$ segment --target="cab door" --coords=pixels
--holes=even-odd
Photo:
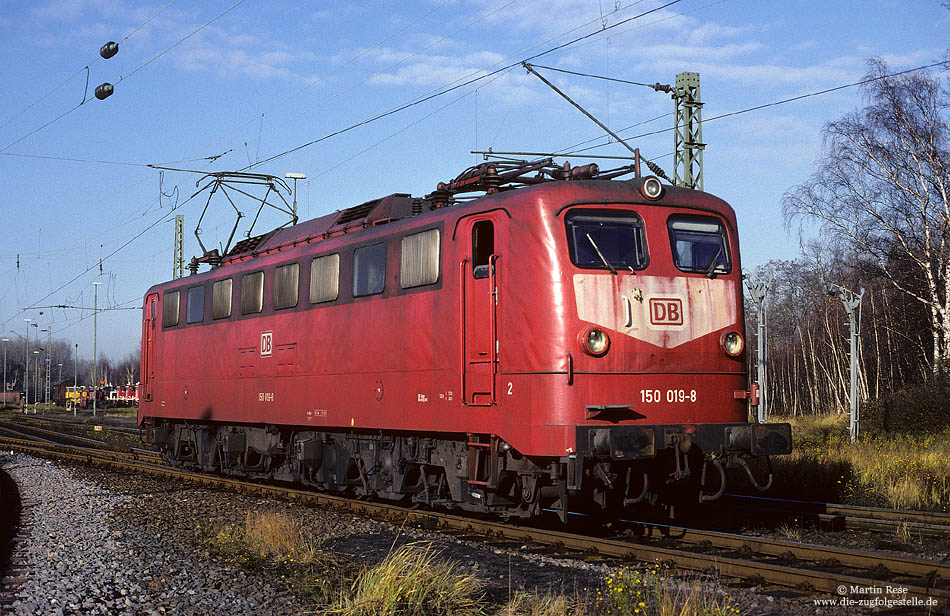
[[[489,406],[496,402],[496,375],[498,371],[499,353],[498,319],[500,306],[499,285],[501,270],[501,257],[498,251],[500,231],[505,218],[494,212],[471,216],[461,220],[456,236],[462,249],[462,258],[459,265],[460,278],[462,381],[463,399],[466,405]]]
[[[151,401],[153,397],[154,379],[154,351],[156,331],[158,295],[153,293],[147,297],[145,304],[143,327],[142,362],[141,377],[144,383],[144,400]]]

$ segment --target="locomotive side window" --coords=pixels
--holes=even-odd
[[[476,222],[472,228],[472,257],[473,277],[478,278],[485,278],[489,276],[490,258],[494,251],[494,241],[493,222],[486,220]]]
[[[204,315],[204,287],[202,286],[188,288],[186,310],[186,321],[188,324],[197,323],[203,321]]]
[[[400,272],[400,285],[402,289],[432,284],[438,281],[440,262],[440,233],[437,228],[422,232],[402,238]]]
[[[287,308],[296,306],[298,302],[299,280],[299,264],[295,263],[286,265],[275,268],[274,289],[274,295],[273,300],[275,309]]]
[[[704,217],[672,216],[668,222],[674,261],[677,268],[683,271],[702,273],[711,277],[716,274],[725,274],[731,272],[731,263],[726,232],[722,223],[716,219]]]
[[[353,291],[354,297],[370,295],[381,293],[385,288],[386,250],[385,244],[381,243],[357,249],[354,254],[354,268]]]
[[[163,299],[162,318],[163,327],[170,327],[178,325],[179,321],[180,295],[179,291],[165,292]]]
[[[241,281],[241,314],[247,314],[258,313],[262,311],[263,303],[263,290],[264,274],[262,271],[244,275]]]
[[[311,263],[310,292],[310,303],[319,303],[337,300],[339,294],[339,271],[340,257],[338,253],[314,258]]]
[[[626,270],[641,270],[647,266],[647,252],[642,219],[635,212],[623,211],[593,210],[575,210],[568,213],[566,217],[570,257],[573,264],[581,268],[589,269]]]
[[[231,314],[232,294],[232,279],[228,278],[223,280],[216,281],[213,286],[212,299],[212,319],[228,318]]]

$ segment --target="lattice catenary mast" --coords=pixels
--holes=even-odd
[[[173,275],[173,279],[178,279],[184,277],[184,256],[183,241],[184,219],[184,215],[175,215],[175,222],[174,249]]]
[[[672,95],[674,102],[675,119],[674,142],[674,184],[703,191],[703,152],[705,145],[702,140],[700,84],[699,73],[683,72],[676,75],[675,87]]]

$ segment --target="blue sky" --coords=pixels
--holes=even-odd
[[[199,197],[174,210],[176,188],[179,204],[196,191],[197,174],[155,171],[148,163],[202,171],[242,169],[281,176],[289,170],[309,175],[297,191],[301,218],[315,217],[394,192],[427,193],[478,160],[471,150],[558,152],[578,142],[605,143],[600,130],[519,66],[283,156],[272,157],[425,96],[592,33],[592,37],[536,59],[535,63],[641,82],[673,83],[679,71],[700,72],[704,118],[854,82],[864,76],[868,57],[883,57],[895,70],[925,65],[946,58],[950,12],[939,1],[903,0],[765,2],[749,0],[681,0],[669,6],[655,0],[452,0],[296,3],[227,0],[136,2],[120,0],[55,0],[51,2],[0,2],[0,75],[5,91],[0,103],[0,327],[23,334],[25,316],[80,344],[80,355],[92,356],[92,311],[32,308],[56,304],[92,306],[92,281],[101,281],[99,307],[138,307],[145,289],[172,276],[173,214],[185,215],[185,259],[199,252],[193,230],[207,198]],[[781,214],[782,193],[808,178],[820,153],[822,125],[862,105],[860,89],[850,89],[703,124],[705,189],[728,200],[737,211],[745,268],[798,255],[798,234],[784,231]],[[660,117],[624,132],[624,137],[671,128],[673,104],[669,96],[644,88],[549,72],[546,76],[615,130]],[[139,346],[139,312],[113,309],[99,315],[99,349],[117,359]],[[228,206],[215,199],[204,221],[202,239],[210,246],[226,240],[233,221]],[[673,135],[667,130],[632,142],[672,176]],[[277,212],[264,212],[255,234],[284,222]],[[115,83],[115,95],[103,101],[90,97],[101,82]],[[98,48],[109,40],[121,42],[117,56],[100,60]],[[591,152],[622,156],[626,151],[614,143]],[[589,162],[580,155],[567,157],[574,164]]]

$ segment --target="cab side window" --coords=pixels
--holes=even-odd
[[[296,306],[298,302],[299,288],[299,264],[295,263],[286,265],[275,268],[274,287],[274,294],[273,301],[275,309],[287,308]]]
[[[489,277],[490,258],[494,251],[494,238],[493,223],[488,220],[482,220],[475,223],[472,228],[472,272],[474,278],[485,278]]]
[[[196,286],[188,289],[186,311],[186,322],[189,324],[203,322],[204,314],[204,303],[205,295],[203,286]]]
[[[241,282],[241,313],[246,314],[261,313],[263,306],[263,293],[264,271],[243,275]]]
[[[232,278],[217,281],[213,284],[212,299],[212,319],[228,318],[231,314],[232,294]]]
[[[385,287],[386,255],[386,246],[384,242],[356,249],[354,253],[354,263],[353,296],[357,297],[382,293]]]
[[[437,228],[403,237],[401,247],[400,280],[400,287],[404,289],[432,284],[438,281],[440,264],[440,233]]]
[[[314,258],[311,263],[310,298],[311,304],[333,301],[339,297],[339,278],[340,254],[331,254]]]
[[[176,291],[166,292],[163,297],[162,318],[162,323],[163,327],[172,327],[178,325],[179,321],[180,303],[180,291]]]

